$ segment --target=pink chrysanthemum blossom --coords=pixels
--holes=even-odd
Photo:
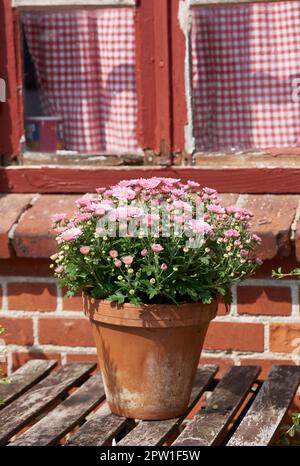
[[[82,230],[79,228],[74,227],[66,230],[60,235],[60,239],[64,241],[71,241],[76,239],[82,235]]]
[[[202,220],[191,220],[190,219],[189,224],[191,228],[194,233],[203,234],[211,234],[213,231],[211,226],[206,222]]]
[[[141,256],[144,257],[148,255],[148,251],[145,247],[141,252]]]
[[[159,253],[163,251],[164,249],[160,244],[156,243],[154,244],[152,244],[151,247],[152,251],[156,253]]]
[[[244,249],[241,249],[240,251],[240,255],[243,259],[244,258],[248,257],[249,253],[249,251]]]
[[[133,256],[125,256],[121,258],[122,262],[126,265],[131,265],[134,259]]]
[[[226,213],[225,209],[222,207],[216,204],[211,204],[207,206],[207,208],[210,212],[215,213],[219,215],[222,215]]]
[[[89,253],[91,249],[89,246],[81,246],[80,248],[80,252],[84,255],[90,254]]]
[[[122,264],[121,260],[117,259],[114,261],[114,265],[118,268],[122,266]]]
[[[203,187],[203,192],[209,195],[217,194],[217,191],[216,190],[211,188],[205,187],[204,189]]]
[[[55,273],[60,274],[64,271],[64,267],[61,265],[57,267],[54,269],[54,271]]]
[[[66,218],[66,214],[64,213],[58,213],[51,216],[51,218],[52,222],[54,223],[58,223],[64,221]]]
[[[128,187],[117,186],[112,188],[112,195],[118,199],[123,201],[132,200],[136,197],[136,194],[134,190]]]
[[[232,238],[236,237],[236,238],[240,237],[240,232],[238,230],[234,229],[230,229],[226,231],[225,232],[224,234],[225,238]]]
[[[109,253],[110,257],[115,258],[119,257],[118,256],[118,251],[116,250],[110,250]]]
[[[161,270],[165,271],[169,268],[168,267],[166,263],[162,263],[164,264],[161,264],[160,269],[161,267]]]

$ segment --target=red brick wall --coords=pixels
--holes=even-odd
[[[0,261],[0,322],[6,329],[4,336],[6,343],[6,356],[8,371],[11,371],[30,358],[54,358],[64,365],[67,361],[82,360],[96,360],[96,353],[89,323],[82,313],[80,296],[66,301],[50,274],[48,261],[39,259],[9,259]],[[271,269],[282,264],[282,260],[265,265],[257,277],[249,280],[233,291],[234,301],[227,315],[224,306],[220,306],[218,318],[210,325],[202,356],[202,362],[218,363],[224,371],[231,364],[262,364],[264,377],[273,363],[297,363],[296,354],[298,349],[300,354],[299,283],[295,280],[275,281],[271,279]]]

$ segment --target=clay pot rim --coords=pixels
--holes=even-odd
[[[172,327],[198,325],[210,322],[217,314],[218,301],[217,299],[210,304],[204,304],[200,302],[185,303],[179,304],[144,304],[137,306],[129,303],[125,303],[120,305],[109,300],[98,300],[86,294],[83,294],[84,313],[93,321],[116,325],[134,327]]]

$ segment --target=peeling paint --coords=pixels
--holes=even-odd
[[[185,61],[185,91],[186,95],[187,111],[188,123],[185,127],[185,149],[188,154],[193,154],[195,151],[195,139],[193,134],[194,130],[193,125],[193,116],[192,93],[191,65],[191,36],[192,18],[190,8],[190,0],[180,0],[179,6],[178,17],[179,24],[182,31],[185,37],[186,48]]]

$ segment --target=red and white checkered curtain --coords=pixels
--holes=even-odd
[[[41,92],[42,107],[45,115],[59,115],[63,117],[66,148],[80,152],[123,153],[138,153],[136,130],[137,122],[137,98],[135,74],[135,51],[134,8],[109,8],[108,9],[52,12],[32,12],[22,14],[22,20],[29,49],[33,59]]]
[[[300,145],[300,105],[293,97],[293,80],[300,77],[300,3],[296,1],[219,7],[193,8],[192,13],[192,64],[193,86],[194,130],[197,151],[243,150],[251,148],[296,147]]]

